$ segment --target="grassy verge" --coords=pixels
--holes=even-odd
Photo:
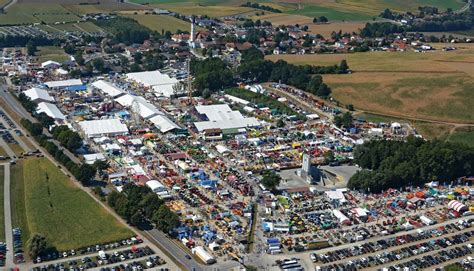
[[[469,146],[474,147],[474,128],[458,128],[451,134],[447,137],[447,141],[452,142],[464,143],[465,144]]]
[[[24,152],[23,148],[18,144],[8,144],[8,145],[13,152],[18,156],[20,156],[22,152]]]
[[[132,232],[123,226],[105,210],[94,201],[83,191],[79,188],[53,164],[46,158],[30,158],[16,165],[12,175],[13,223],[14,227],[18,225],[25,229],[25,240],[33,233],[40,233],[46,237],[48,244],[60,251],[79,248],[94,244],[111,242],[131,236]]]
[[[7,157],[8,155],[4,148],[0,146],[0,156],[2,156]]]
[[[4,220],[5,222],[4,213],[4,181],[5,175],[4,166],[0,166],[0,239],[1,241],[5,241],[5,227]]]
[[[39,47],[37,52],[39,64],[40,63],[50,60],[61,62],[67,61],[70,57],[63,51],[65,50],[60,47],[50,46],[46,46],[42,47]]]
[[[11,196],[12,228],[18,227],[22,229],[22,238],[24,244],[29,239],[30,233],[26,214],[25,199],[25,194],[24,175],[23,171],[24,169],[23,164],[26,160],[18,160],[16,165],[13,165],[10,170],[11,176],[11,185],[10,190]]]

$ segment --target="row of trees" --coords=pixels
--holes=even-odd
[[[268,81],[279,82],[294,86],[308,92],[321,97],[328,97],[331,92],[330,88],[324,83],[322,77],[318,74],[341,74],[348,73],[349,69],[346,61],[342,60],[340,65],[324,66],[301,65],[301,66],[290,64],[282,60],[275,62],[265,60],[263,55],[256,47],[243,52],[241,64],[237,70],[237,75],[242,79],[246,81],[258,82],[259,83]]]
[[[215,91],[222,90],[233,85],[234,81],[233,79],[233,75],[227,64],[222,60],[218,58],[208,58],[204,60],[193,59],[190,64],[190,69],[191,73],[194,77],[193,85],[195,89],[201,90],[208,89],[213,92]]]
[[[142,43],[146,40],[150,38],[151,30],[138,23],[136,20],[129,18],[119,16],[115,18],[107,20],[99,20],[95,22],[99,27],[103,27],[111,32],[115,41],[120,43],[121,42],[128,44],[137,43]]]
[[[378,192],[390,188],[398,188],[408,186],[421,186],[425,183],[433,181],[437,181],[451,183],[458,178],[464,176],[472,176],[474,173],[474,149],[465,145],[449,143],[437,141],[425,141],[421,139],[413,137],[409,137],[406,141],[369,141],[357,147],[354,152],[354,162],[364,169],[355,174],[348,182],[348,187],[352,189],[374,192]]]
[[[131,225],[141,228],[146,228],[149,221],[153,222],[158,229],[166,233],[170,233],[175,228],[180,225],[178,216],[165,205],[163,200],[160,199],[157,194],[152,191],[149,187],[143,186],[137,186],[129,184],[124,186],[123,192],[121,193],[114,191],[107,196],[107,201],[110,206]]]
[[[256,3],[247,2],[247,3],[240,5],[243,7],[247,7],[264,10],[276,13],[281,13],[281,10],[271,7],[272,6],[263,5]]]
[[[301,66],[290,64],[282,60],[275,62],[264,60],[263,52],[253,47],[242,52],[241,59],[241,64],[234,74],[225,62],[217,58],[210,58],[203,60],[192,59],[191,64],[191,72],[195,77],[193,84],[196,89],[203,90],[208,88],[211,92],[227,88],[233,85],[234,81],[234,77],[239,78],[244,81],[260,83],[269,81],[278,82],[291,85],[321,97],[328,97],[331,92],[330,88],[324,83],[322,77],[318,74],[341,74],[348,73],[349,69],[346,61],[342,60],[340,65],[324,66],[317,66],[305,65]]]
[[[408,31],[417,32],[438,32],[453,31],[468,30],[474,28],[474,8],[470,8],[467,12],[459,13],[447,12],[440,15],[426,17],[419,14],[418,17],[424,18],[414,21],[412,25],[404,26],[397,25],[389,22],[375,23],[367,23],[365,27],[361,31],[361,35],[365,37],[379,37],[386,36],[393,33],[400,33]],[[395,14],[387,8],[380,16],[385,18],[394,19],[401,19],[403,16],[399,14]],[[437,10],[430,9],[430,7],[422,7],[419,13],[430,13],[437,14]]]
[[[52,129],[52,132],[53,138],[60,142],[61,144],[62,145],[72,152],[74,152],[82,146],[83,142],[83,141],[80,135],[76,132],[71,130],[68,126],[64,125],[60,125],[62,126],[57,126]]]

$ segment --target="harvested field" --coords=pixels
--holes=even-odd
[[[312,22],[312,18],[306,16],[298,15],[294,15],[282,13],[274,13],[272,14],[268,14],[261,16],[254,16],[253,19],[257,21],[257,19],[270,21],[274,26],[283,25],[294,24],[307,25],[309,29],[308,33],[315,34],[320,34],[325,37],[329,37],[332,32],[341,30],[343,32],[349,32],[347,33],[357,32],[365,26],[365,22],[333,22],[326,24],[316,24]]]
[[[270,60],[283,59],[292,63],[300,64],[329,65],[339,63],[342,59],[346,59],[353,73],[346,75],[324,75],[324,79],[331,87],[333,91],[333,97],[344,104],[353,104],[357,109],[404,118],[417,118],[440,121],[466,123],[474,123],[474,113],[471,109],[474,105],[474,44],[458,44],[458,51],[444,52],[439,51],[422,54],[411,52],[373,52],[350,54],[330,54],[295,56],[296,55],[268,56]],[[442,47],[443,43],[435,46]]]

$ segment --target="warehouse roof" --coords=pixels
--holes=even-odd
[[[23,92],[26,96],[30,98],[31,101],[38,101],[38,100],[54,102],[54,98],[50,96],[46,90],[40,88],[34,87]]]
[[[81,128],[88,137],[92,137],[113,134],[124,134],[128,133],[128,129],[126,125],[122,123],[119,119],[104,119],[100,120],[81,121],[79,124]]]
[[[164,115],[158,115],[149,119],[162,133],[165,133],[174,129],[176,129],[180,128],[180,127]]]
[[[174,87],[175,83],[171,84],[165,84],[155,85],[153,86],[153,90],[156,96],[161,97],[168,97],[168,98],[174,95],[175,93]]]
[[[260,126],[260,123],[256,118],[252,117],[250,118],[245,118],[234,120],[211,121],[195,122],[194,124],[198,130],[200,132],[201,132],[208,129],[220,129],[224,130],[224,129],[247,128]]]
[[[126,92],[117,87],[113,84],[109,82],[102,80],[98,80],[91,84],[94,86],[94,87],[100,90],[106,94],[112,97],[116,97]]]
[[[218,121],[235,120],[242,119],[245,117],[238,111],[232,111],[232,109],[226,104],[218,104],[214,105],[210,105],[196,106],[196,110],[201,114],[205,114],[207,117],[209,121]]]
[[[74,86],[81,85],[84,83],[79,79],[71,79],[67,80],[53,81],[45,82],[46,87],[47,85],[48,87],[49,88],[60,88]]]
[[[56,120],[65,120],[66,118],[57,107],[56,105],[49,103],[45,102],[41,102],[40,104],[39,102],[37,109],[37,113],[41,113],[43,112],[47,115]]]
[[[119,103],[121,105],[126,107],[130,107],[133,112],[134,110],[133,105],[134,101],[136,101],[138,105],[138,110],[140,111],[139,113],[142,118],[148,119],[154,116],[159,115],[163,115],[163,113],[150,103],[144,98],[140,96],[133,96],[129,94],[127,94],[122,96],[115,99],[115,101]]]
[[[144,85],[144,86],[148,87],[160,85],[173,85],[177,83],[179,81],[175,78],[172,78],[166,74],[162,74],[161,72],[157,71],[143,71],[145,72],[140,72],[130,73],[126,74],[127,79],[132,80]]]
[[[239,111],[232,111],[230,107],[226,104],[217,104],[215,105],[196,106],[196,110],[201,114],[205,114],[209,121],[196,122],[194,123],[199,132],[210,129],[228,129],[243,128],[260,126],[260,122],[255,118],[247,118],[242,115]]]

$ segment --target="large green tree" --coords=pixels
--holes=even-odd
[[[47,245],[46,238],[42,235],[38,233],[34,233],[28,242],[28,253],[31,258],[35,259],[39,256],[43,255],[46,251],[48,247]]]
[[[177,215],[164,205],[161,205],[155,213],[154,212],[153,221],[154,223],[158,229],[166,233],[170,232],[179,225],[179,219]]]

